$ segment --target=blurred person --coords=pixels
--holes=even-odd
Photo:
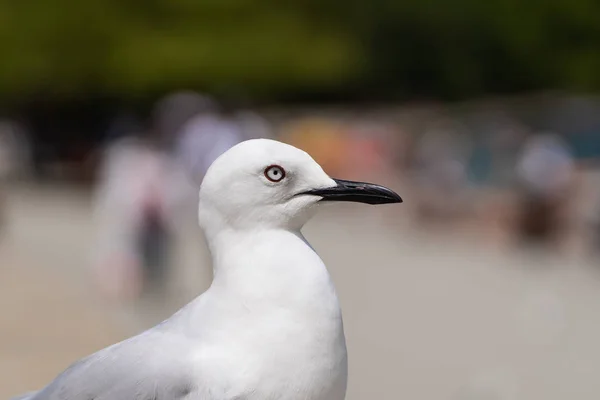
[[[174,210],[178,210],[181,194],[186,187],[171,158],[152,141],[138,135],[127,135],[109,144],[104,154],[95,200],[95,214],[98,225],[98,245],[96,249],[95,272],[102,290],[110,297],[123,298],[134,298],[146,293],[163,294],[166,284],[171,245],[171,228]]]
[[[517,227],[521,238],[527,243],[544,244],[548,245],[556,244],[565,227],[564,212],[566,208],[569,190],[572,186],[574,175],[574,162],[570,150],[561,137],[553,133],[541,133],[533,136],[527,141],[517,164],[517,172],[520,190],[520,209]]]

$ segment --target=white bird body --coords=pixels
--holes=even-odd
[[[114,399],[173,400],[344,400],[347,382],[347,357],[341,310],[333,283],[323,262],[300,233],[300,229],[311,216],[320,200],[361,201],[373,204],[400,202],[399,196],[385,188],[375,185],[333,180],[305,153],[291,146],[268,140],[251,140],[235,146],[215,161],[207,173],[200,192],[199,218],[213,258],[214,279],[209,289],[166,321],[139,335],[105,349],[73,365],[47,387],[24,398],[31,400],[103,400]]]
[[[236,237],[238,245],[232,252],[223,255],[222,265],[227,265],[226,272],[217,271],[212,287],[175,318],[185,320],[197,336],[199,345],[190,349],[199,386],[224,394],[224,399],[286,399],[343,400],[345,393],[347,374],[347,361],[341,313],[334,287],[323,263],[298,233],[274,230],[261,232],[250,237]],[[250,260],[257,259],[265,260],[259,265],[239,263],[238,251]],[[289,252],[273,252],[273,246],[284,246]],[[285,274],[279,273],[283,267]]]

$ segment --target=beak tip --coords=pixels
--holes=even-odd
[[[380,203],[378,204],[399,204],[404,202],[402,198],[396,193],[392,191],[389,191],[392,193],[390,193],[388,198],[384,200]]]

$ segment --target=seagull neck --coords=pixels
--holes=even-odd
[[[302,287],[305,282],[307,286],[320,282],[334,289],[325,266],[319,257],[304,238],[299,230],[273,229],[262,229],[249,231],[231,230],[223,231],[208,240],[213,259],[214,280],[212,285],[247,293],[256,290],[261,295],[268,295],[269,291],[280,293],[286,290],[296,290]]]

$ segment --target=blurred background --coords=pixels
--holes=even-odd
[[[349,400],[372,399],[532,400],[593,399],[600,394],[600,163],[600,3],[594,0],[492,0],[316,1],[64,0],[27,2],[0,0],[0,399],[42,387],[75,360],[155,324],[207,288],[213,271],[196,219],[198,187],[209,164],[224,151],[245,138],[273,137],[309,151],[331,176],[386,184],[403,195],[404,205],[383,207],[342,205],[324,210],[304,230],[329,267],[341,297],[350,357]]]

